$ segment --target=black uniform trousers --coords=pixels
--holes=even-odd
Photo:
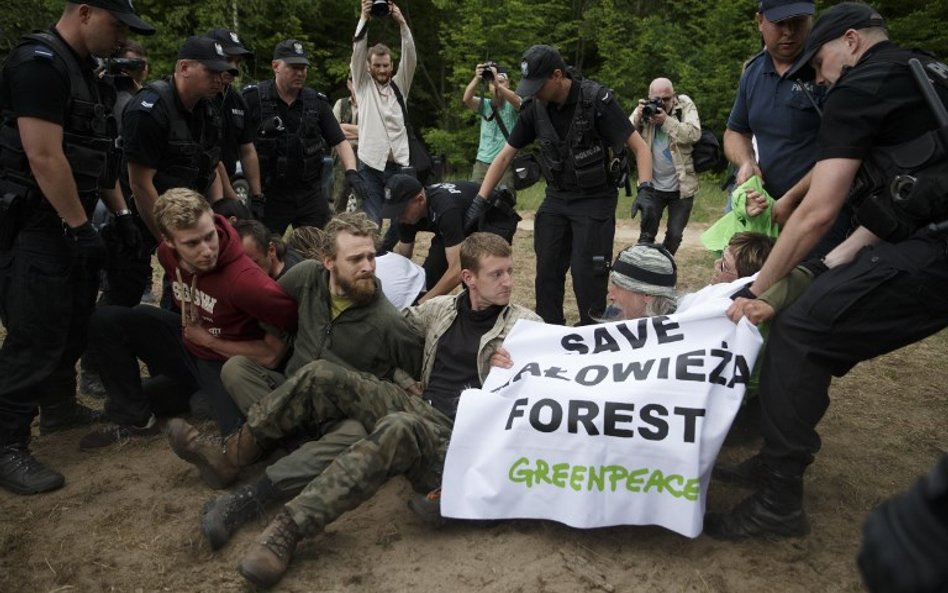
[[[117,305],[132,307],[140,303],[145,289],[151,286],[153,273],[151,263],[158,243],[137,212],[132,215],[142,237],[142,245],[137,253],[124,253],[112,248],[110,260],[106,267],[106,274],[108,290],[103,293],[100,304],[105,305]]]
[[[314,226],[318,228],[323,228],[331,217],[327,196],[323,192],[321,180],[318,178],[309,182],[301,182],[297,185],[287,187],[281,186],[266,189],[267,202],[264,211],[264,223],[272,232],[282,236],[291,223],[295,229],[304,226]]]
[[[89,269],[78,260],[71,240],[65,237],[61,225],[44,228],[23,229],[19,232],[12,249],[0,253],[0,320],[8,332],[0,349],[0,446],[29,442],[30,426],[38,405],[58,403],[75,397],[76,387],[75,365],[85,348],[88,322],[94,308],[98,285],[99,269]]]
[[[244,418],[221,382],[220,371],[225,361],[198,359],[186,349],[182,339],[180,315],[167,310],[147,305],[139,305],[134,307],[110,306],[99,307],[92,316],[89,328],[89,354],[98,368],[108,396],[105,406],[106,413],[111,420],[120,424],[144,424],[154,411],[187,409],[190,395],[199,388],[206,394],[216,421],[223,435],[228,435],[240,426]],[[170,378],[178,388],[181,400],[153,403],[143,389],[138,358],[146,364],[152,377],[163,376]]]
[[[801,473],[822,445],[815,428],[829,405],[828,389],[832,375],[843,376],[857,363],[895,350],[937,332],[948,325],[948,236],[922,234],[896,244],[884,244],[861,251],[854,262],[827,272],[818,277],[797,302],[778,315],[773,323],[763,361],[760,394],[764,447],[762,453],[772,466],[791,475]]]
[[[536,217],[534,227],[534,246],[536,257],[536,275],[535,279],[536,311],[546,323],[565,324],[563,308],[564,302],[566,272],[570,269],[581,323],[585,325],[595,323],[594,318],[602,314],[605,307],[609,268],[611,264],[615,224],[614,213],[597,216],[584,213],[581,201],[569,204],[569,213],[545,211],[541,208]]]

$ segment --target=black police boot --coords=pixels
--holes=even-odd
[[[740,487],[754,489],[761,487],[764,481],[766,471],[761,456],[757,454],[737,464],[730,464],[726,463],[716,464],[712,471],[712,478],[721,482],[735,485]]]
[[[709,513],[705,515],[704,532],[715,539],[732,540],[759,536],[800,537],[809,533],[810,528],[803,506],[803,479],[802,470],[792,474],[782,473],[764,464],[762,472],[763,483],[755,493],[741,502],[729,513]]]
[[[212,550],[220,549],[227,543],[237,528],[253,520],[263,517],[267,506],[274,504],[281,499],[280,493],[270,480],[265,476],[255,484],[244,486],[208,502],[203,508],[201,524],[203,532]]]
[[[34,494],[54,490],[64,485],[63,475],[47,467],[36,459],[29,450],[26,444],[14,444],[0,448],[0,486],[18,494]]]
[[[40,411],[39,431],[42,436],[60,431],[93,424],[105,420],[102,412],[84,406],[73,399],[53,404],[41,404]]]

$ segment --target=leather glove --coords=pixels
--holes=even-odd
[[[265,213],[266,196],[262,192],[252,196],[250,206],[251,212],[254,218],[259,221],[263,221]]]
[[[121,250],[129,254],[136,254],[141,251],[143,243],[143,239],[139,228],[130,212],[126,211],[115,215],[113,224],[115,237],[117,238]]]
[[[88,271],[96,271],[102,267],[106,260],[108,251],[104,241],[89,220],[79,226],[67,228],[66,236],[74,242],[78,263]]]
[[[633,220],[639,211],[645,211],[644,203],[654,198],[654,188],[651,181],[647,181],[639,184],[637,190],[636,197],[632,205],[630,215]]]
[[[464,217],[464,231],[466,235],[475,228],[484,212],[487,210],[489,204],[486,198],[478,194],[472,201]]]
[[[368,194],[368,188],[365,182],[355,169],[350,169],[345,172],[345,178],[352,192],[360,203],[366,203],[369,201]]]

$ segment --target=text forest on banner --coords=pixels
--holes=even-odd
[[[657,524],[692,538],[701,532],[711,467],[743,398],[761,342],[759,331],[745,320],[735,326],[724,314],[730,300],[716,299],[681,314],[575,328],[520,321],[504,343],[514,362],[513,369],[493,368],[482,390],[466,390],[462,396],[445,465],[442,505],[444,516],[471,519],[531,518],[556,520],[575,527]]]

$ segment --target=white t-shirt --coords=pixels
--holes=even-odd
[[[397,253],[389,252],[376,258],[376,276],[380,280],[383,292],[388,300],[399,310],[410,307],[425,288],[426,276],[423,268],[409,259]]]

